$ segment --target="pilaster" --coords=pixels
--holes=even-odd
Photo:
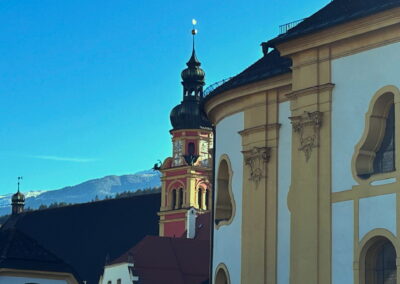
[[[258,105],[245,111],[245,129],[241,131],[244,160],[243,210],[242,237],[242,283],[276,283],[277,225],[277,152],[279,128],[278,115],[278,90],[271,90],[257,96]]]
[[[293,92],[287,96],[291,101],[291,107],[292,115],[291,120],[293,128],[292,155],[292,182],[288,199],[289,208],[291,212],[291,257],[290,284],[308,284],[331,283],[331,152],[331,96],[333,87],[331,83],[330,50],[327,46],[309,50],[292,56],[293,62]]]

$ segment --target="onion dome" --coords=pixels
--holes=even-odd
[[[171,123],[173,127],[173,130],[184,129],[210,129],[212,128],[211,124],[208,120],[206,115],[202,109],[200,103],[195,100],[184,100],[181,104],[177,105],[171,112],[170,117]]]
[[[197,33],[197,29],[192,29],[193,41],[193,47],[192,54],[189,60],[186,64],[187,68],[183,70],[181,74],[183,89],[183,101],[171,111],[170,118],[173,130],[184,129],[212,129],[211,123],[209,122],[205,113],[202,107],[203,92],[203,88],[205,84],[205,74],[204,70],[200,68],[201,64],[199,60],[197,59],[195,49],[195,36]],[[195,25],[197,21],[193,20],[193,25]]]
[[[13,195],[12,198],[12,203],[23,203],[25,202],[25,198],[24,194],[22,194],[18,189],[18,192]]]
[[[182,79],[182,83],[184,86],[189,84],[190,83],[194,85],[199,85],[204,86],[205,72],[200,68],[201,64],[198,60],[196,56],[195,50],[193,50],[192,55],[190,59],[187,63],[188,68],[187,68],[183,70],[181,75]]]

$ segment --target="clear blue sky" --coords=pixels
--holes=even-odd
[[[207,74],[207,84],[235,75],[262,56],[260,43],[278,35],[278,26],[310,15],[329,2],[329,0],[248,0],[212,1],[96,0],[66,0],[62,1],[46,0],[2,0],[0,6],[0,194],[16,191],[16,176],[24,175],[23,190],[55,189],[111,174],[127,174],[150,168],[157,160],[166,158],[171,153],[169,112],[181,99],[180,73],[189,57],[191,49],[191,18],[198,20],[197,54]]]

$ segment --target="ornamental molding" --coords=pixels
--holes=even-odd
[[[242,137],[245,136],[246,136],[260,132],[264,132],[270,130],[279,130],[281,126],[281,124],[277,123],[272,123],[274,124],[270,124],[259,126],[254,127],[243,130],[238,132]]]
[[[297,150],[304,152],[307,163],[311,156],[313,148],[319,147],[319,130],[322,124],[323,113],[318,111],[314,112],[305,112],[301,116],[288,117],[291,121],[294,132],[298,134],[300,141],[300,146]]]
[[[261,179],[266,178],[265,172],[266,170],[266,165],[269,161],[271,156],[271,147],[255,147],[250,150],[243,151],[245,165],[249,166],[250,171],[250,175],[249,180],[255,183],[257,188]]]
[[[299,97],[303,96],[317,93],[327,91],[332,91],[335,86],[335,84],[330,83],[326,83],[326,84],[315,86],[294,91],[286,95],[287,98],[291,100],[296,99]]]

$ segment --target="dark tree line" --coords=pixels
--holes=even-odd
[[[152,187],[154,188],[139,189],[135,191],[126,191],[119,193],[115,194],[115,196],[107,195],[102,199],[101,199],[97,196],[90,202],[95,202],[103,200],[107,200],[125,198],[136,196],[144,195],[148,194],[159,193],[161,192],[161,187]],[[30,211],[41,210],[61,207],[73,205],[73,203],[61,202],[54,202],[48,205],[42,204],[37,208],[39,209],[33,209],[27,206],[24,210],[25,212]],[[8,219],[10,215],[3,215],[5,216],[0,216],[0,225],[5,223],[7,219]]]

